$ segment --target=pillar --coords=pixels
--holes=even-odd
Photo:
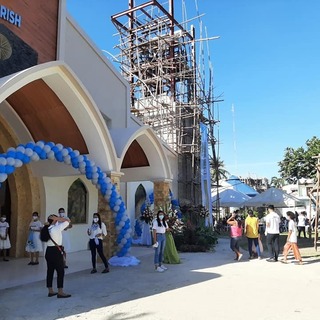
[[[116,240],[117,235],[116,232],[114,219],[113,212],[104,197],[99,192],[98,203],[98,211],[101,217],[101,220],[106,223],[108,234],[103,243],[103,249],[107,260],[113,256],[116,252],[117,247]],[[113,183],[116,187],[117,192],[120,193],[120,181],[121,173],[110,172],[108,175]],[[100,258],[98,258],[98,261],[101,262]]]
[[[166,212],[170,203],[170,184],[171,180],[157,180],[159,181],[154,181],[154,213],[156,214],[160,208],[164,210]]]

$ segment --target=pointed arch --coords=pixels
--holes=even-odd
[[[74,224],[81,223],[86,223],[87,221],[88,190],[83,182],[81,178],[76,178],[70,186],[68,190],[68,206],[67,208],[68,216]]]

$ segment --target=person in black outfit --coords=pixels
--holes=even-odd
[[[91,274],[95,273],[97,272],[96,267],[96,253],[97,251],[105,267],[102,273],[107,273],[109,272],[109,268],[107,260],[103,252],[103,242],[102,244],[103,237],[107,235],[107,231],[106,226],[101,220],[101,218],[99,214],[94,212],[93,217],[92,225],[88,228],[87,233],[90,239],[89,240],[89,245],[91,252],[92,267]]]
[[[62,236],[62,231],[69,225],[70,221],[68,218],[64,218],[53,215],[48,216],[48,224],[45,225],[41,231],[41,240],[47,242],[47,247],[45,257],[47,264],[47,273],[46,282],[48,290],[48,297],[51,297],[57,295],[58,298],[68,298],[72,295],[66,294],[63,290],[64,278],[64,261],[63,257]],[[53,292],[53,278],[55,269],[57,273],[57,284],[58,292]]]

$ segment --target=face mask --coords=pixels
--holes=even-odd
[[[37,220],[39,218],[37,216],[33,216],[33,220]]]
[[[4,222],[6,221],[6,218],[1,218],[1,221]]]
[[[96,224],[99,220],[98,218],[93,218],[93,220]]]
[[[164,217],[164,215],[159,215],[159,219],[162,220]]]
[[[65,212],[60,212],[59,215],[60,213],[60,217],[65,217]]]

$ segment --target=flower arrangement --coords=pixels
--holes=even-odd
[[[147,223],[148,224],[150,224],[153,220],[153,212],[150,207],[150,206],[147,205],[141,215],[140,220],[141,220]]]

